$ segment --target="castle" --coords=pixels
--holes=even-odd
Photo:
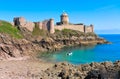
[[[55,29],[60,30],[66,29],[70,29],[80,31],[86,33],[90,32],[94,32],[94,28],[93,25],[85,26],[87,25],[81,24],[73,24],[69,23],[69,18],[67,13],[63,13],[60,17],[61,21],[56,23],[55,25],[54,23],[54,19],[45,20],[41,22],[27,22],[24,17],[15,17],[13,21],[14,22],[14,26],[21,27],[23,27],[27,29],[32,32],[35,27],[36,26],[40,27],[38,28],[41,29],[46,30],[50,32],[52,35],[55,31]]]

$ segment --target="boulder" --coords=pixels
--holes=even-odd
[[[100,66],[100,63],[93,62],[89,65],[93,68],[97,68],[96,67]]]
[[[113,66],[113,63],[109,61],[110,62],[107,61],[102,63],[100,64],[102,64],[106,67]]]
[[[99,69],[94,69],[96,70],[90,70],[92,71],[88,72],[88,75],[84,78],[87,79],[102,79],[102,77]]]

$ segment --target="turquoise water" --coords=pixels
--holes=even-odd
[[[80,46],[74,47],[68,47],[67,49],[67,47],[61,50],[62,51],[56,51],[58,52],[47,54],[49,53],[41,55],[41,57],[46,59],[48,61],[53,62],[57,62],[66,61],[73,64],[82,64],[94,62],[98,62],[109,61],[113,61],[120,60],[120,35],[98,35],[112,42],[112,44],[105,44],[93,46],[88,46],[78,47]],[[66,55],[69,51],[70,51],[74,53],[70,56]]]

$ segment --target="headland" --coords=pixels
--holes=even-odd
[[[80,45],[78,46],[84,45],[95,44],[93,45],[100,44],[104,44],[109,43],[108,41],[100,37],[96,34],[94,32],[94,27],[91,23],[89,26],[85,25],[82,23],[74,24],[69,22],[69,18],[67,13],[63,13],[60,17],[61,21],[54,24],[54,19],[45,20],[41,22],[28,22],[22,17],[16,17],[13,19],[13,23],[11,23],[4,21],[1,20],[0,23],[0,59],[2,63],[1,64],[1,76],[2,74],[1,78],[4,79],[8,79],[10,78],[15,79],[15,75],[17,75],[18,79],[22,78],[23,79],[31,78],[34,77],[44,79],[48,79],[53,76],[49,73],[49,69],[45,69],[53,66],[53,64],[49,63],[39,59],[38,60],[36,55],[37,55],[42,52],[49,51],[55,51],[59,50],[65,46],[71,46]],[[55,72],[57,77],[58,75],[63,79],[68,79],[65,72],[64,74],[60,69],[60,72]],[[13,66],[14,67],[16,67],[16,65],[22,65],[18,68],[17,74],[15,71],[17,69],[13,68],[13,71],[11,70]],[[27,70],[24,72],[25,71],[20,71],[20,69]],[[36,71],[36,69],[41,70],[40,72],[38,71]],[[60,65],[62,69],[64,69],[64,67],[62,68],[62,65]],[[58,65],[55,65],[55,67],[58,67]],[[36,64],[38,65],[33,65],[31,64]],[[5,73],[7,74],[6,76],[4,75]],[[24,66],[23,69],[21,66]],[[44,74],[39,74],[39,73],[43,73]],[[78,74],[76,73],[76,75],[80,75]],[[8,63],[9,65],[5,64]],[[31,68],[32,66],[32,69],[28,69]],[[6,69],[5,71],[3,70]],[[47,73],[48,71],[48,74],[45,73]],[[78,77],[80,76],[75,76]],[[56,76],[55,79],[57,78]]]

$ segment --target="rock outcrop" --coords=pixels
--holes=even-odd
[[[3,59],[15,58],[27,56],[31,56],[29,55],[31,54],[37,50],[38,50],[37,47],[37,45],[36,47],[33,43],[32,45],[32,42],[28,41],[25,39],[17,39],[13,38],[8,35],[4,34],[0,34],[0,57],[1,61]]]
[[[56,36],[51,36],[53,37],[42,38],[42,40],[35,41],[34,43],[39,44],[41,47],[46,49],[49,50],[55,51],[60,49],[64,47],[65,46],[78,46],[76,45],[80,46],[85,45],[89,45],[104,44],[108,44],[109,42],[104,39],[102,39],[98,37],[96,39],[96,36],[91,36],[91,38],[81,39],[81,37],[79,37],[73,36],[69,38],[70,37],[63,37],[65,36],[60,37],[60,38]]]
[[[32,33],[27,30],[23,28],[19,28],[20,30],[23,34],[24,38],[22,39],[16,39],[12,37],[7,34],[0,33],[0,59],[7,59],[12,57],[15,58],[26,56],[33,54],[35,54],[39,51],[54,51],[59,50],[65,46],[73,46],[80,45],[78,46],[85,45],[94,44],[98,44],[109,43],[106,40],[102,39],[97,36],[96,35],[96,34],[85,35],[80,32],[71,30],[63,31],[64,32],[60,31],[59,33],[46,35],[46,37],[42,36],[33,36]],[[35,57],[34,55],[33,57]]]
[[[120,61],[117,61],[113,63],[111,62],[106,62],[98,63],[94,63],[94,62],[90,64],[74,65],[64,62],[55,64],[52,68],[49,68],[42,73],[39,75],[41,75],[41,79],[119,79],[120,77]]]

